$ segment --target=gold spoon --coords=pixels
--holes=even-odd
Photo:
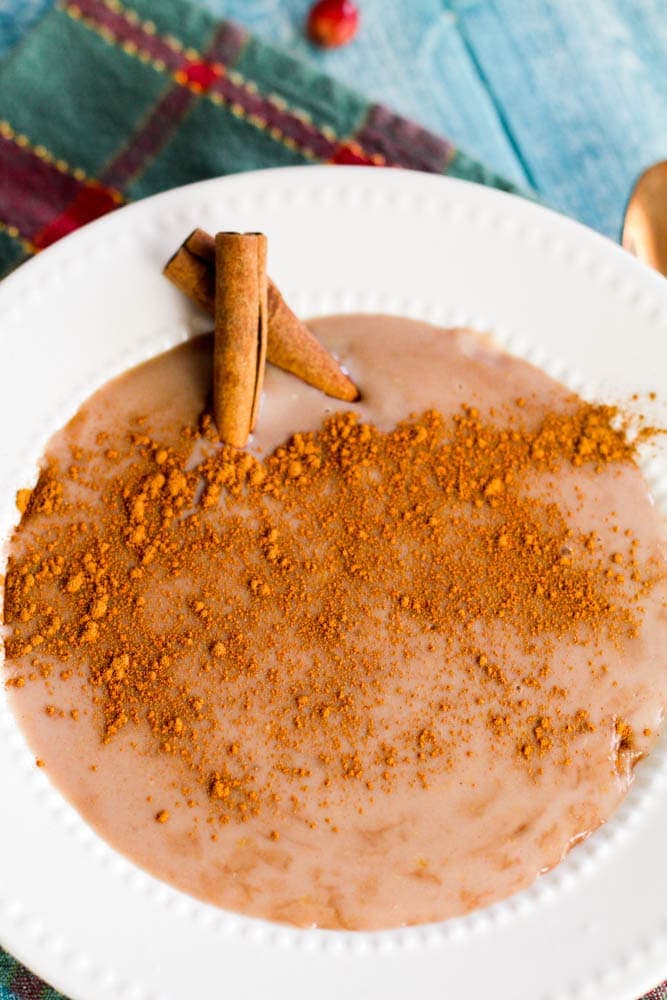
[[[639,177],[629,199],[625,212],[621,243],[624,247],[645,263],[667,276],[667,161],[662,161],[651,166]]]

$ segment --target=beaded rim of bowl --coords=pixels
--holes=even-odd
[[[219,910],[171,888],[132,864],[101,840],[34,765],[34,759],[4,699],[0,695],[0,738],[27,787],[41,800],[53,823],[62,824],[77,846],[127,887],[128,903],[139,893],[179,922],[189,921],[230,943],[236,938],[296,952],[364,955],[437,948],[445,944],[455,944],[513,923],[570,891],[599,867],[642,821],[653,800],[667,788],[667,746],[664,738],[639,768],[633,788],[609,821],[554,869],[515,896],[467,916],[437,924],[375,932],[341,932],[293,928]],[[460,190],[475,186],[439,178],[441,190],[426,192],[416,183],[400,191],[381,182],[372,190],[351,181],[352,171],[344,168],[295,168],[264,172],[265,186],[258,187],[259,174],[245,176],[252,184],[250,192],[226,197],[226,204],[261,215],[276,205],[315,210],[322,201],[353,208],[371,205],[375,210],[448,218],[481,234],[490,229],[544,257],[564,263],[637,313],[663,338],[667,337],[667,294],[651,294],[616,259],[618,265],[540,224],[542,219],[517,219],[507,207],[517,199],[497,193],[497,208],[460,198]],[[85,228],[86,253],[71,239],[22,269],[7,283],[12,293],[3,314],[0,292],[0,319],[16,323],[55,288],[76,280],[92,262],[100,263],[137,239],[142,230],[153,238],[176,224],[185,232],[203,218],[215,216],[221,181],[211,181],[185,187],[181,205],[175,192],[166,192]],[[428,321],[441,326],[464,326],[488,333],[505,349],[535,365],[587,399],[598,397],[598,386],[532,341],[525,331],[496,324],[489,317],[469,311],[463,304],[444,306],[435,298],[425,299],[374,289],[359,294],[333,286],[314,293],[295,286],[282,289],[297,313],[311,315],[338,312],[384,312]],[[14,899],[4,899],[0,886],[0,924],[22,929],[42,957],[41,969],[56,966],[63,981],[69,968],[90,996],[155,1000],[160,995],[126,980],[107,967],[93,961]],[[558,997],[603,996],[625,971],[656,952],[664,936],[662,927],[590,980],[576,983]],[[119,373],[188,338],[191,332],[182,325],[153,333],[114,356],[110,373]],[[48,426],[53,432],[71,416],[74,409],[101,384],[100,371],[93,371],[57,397]],[[40,426],[20,462],[9,474],[10,494],[35,473],[35,462],[48,435]],[[662,464],[648,461],[642,469],[658,504],[667,511],[667,481]],[[0,498],[0,530],[16,521],[12,498]],[[277,174],[301,175],[298,183],[287,188],[271,183]],[[135,225],[118,226],[118,216],[135,212]],[[328,182],[306,183],[316,174]]]

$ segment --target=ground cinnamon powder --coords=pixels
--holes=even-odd
[[[327,823],[327,804],[352,781],[367,796],[390,793],[399,772],[424,788],[435,771],[454,767],[475,726],[483,726],[493,751],[509,755],[536,776],[546,754],[568,767],[582,734],[594,727],[585,705],[568,714],[560,706],[567,691],[550,680],[549,656],[558,642],[589,646],[592,658],[600,637],[620,643],[637,634],[643,597],[652,585],[635,558],[635,539],[620,530],[615,552],[603,551],[595,534],[576,535],[559,505],[525,488],[530,477],[556,476],[565,465],[595,469],[633,461],[634,450],[613,408],[579,403],[528,428],[521,422],[523,399],[491,422],[469,406],[447,420],[432,410],[383,432],[348,412],[334,414],[315,432],[297,434],[263,461],[219,442],[210,417],[166,441],[154,439],[145,419],[111,442],[101,435],[96,455],[73,449],[70,467],[46,465],[32,494],[20,492],[22,555],[10,559],[5,589],[6,650],[11,686],[48,678],[53,670],[88,687],[100,718],[100,739],[109,744],[129,726],[150,734],[150,753],[174,758],[174,803],[160,803],[155,822],[167,824],[173,804],[194,805],[193,788],[206,795],[209,822],[240,820],[266,812],[271,839],[279,838],[274,817],[286,808],[299,812],[307,798]],[[480,645],[480,624],[509,623],[524,666],[519,674],[501,630],[497,643]],[[411,665],[423,656],[434,660],[430,690],[414,687]],[[387,695],[404,705],[404,727],[385,717]],[[618,719],[619,753],[632,755],[633,731]],[[76,725],[79,711],[51,703],[44,710]],[[276,793],[275,776],[287,777],[295,790],[288,804]]]

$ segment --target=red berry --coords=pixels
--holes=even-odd
[[[359,12],[355,4],[348,0],[319,0],[312,7],[309,13],[307,23],[307,30],[309,38],[318,45],[325,47],[336,47],[344,45],[350,41],[357,32],[359,21]]]

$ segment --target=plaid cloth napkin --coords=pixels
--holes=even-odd
[[[262,167],[314,163],[386,165],[452,175],[509,190],[515,187],[445,141],[355,93],[228,22],[217,22],[210,14],[182,0],[135,0],[130,7],[116,0],[62,0],[32,30],[0,70],[0,276],[76,228],[128,202],[187,182]],[[0,949],[0,1000],[62,1000],[61,996]],[[660,987],[646,1000],[667,1000],[667,989]]]
[[[0,275],[78,227],[127,202],[195,180],[261,167],[315,163],[389,165],[456,175],[510,190],[512,186],[438,137],[397,116],[255,38],[233,23],[216,21],[208,12],[177,0],[138,0],[128,7],[115,0],[62,0],[28,35],[0,72]]]

